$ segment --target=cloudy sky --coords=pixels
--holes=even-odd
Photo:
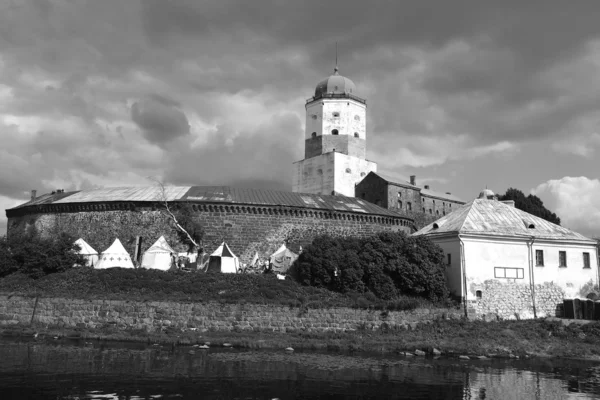
[[[591,236],[600,236],[600,16],[599,0],[508,0],[493,2],[458,0],[381,1],[183,0],[1,0],[0,13],[0,208],[6,209],[26,201],[32,188],[42,193],[58,188],[73,189],[122,185],[148,185],[150,175],[171,184],[226,185],[291,190],[292,162],[303,158],[304,105],[319,81],[333,72],[336,41],[339,45],[340,72],[357,83],[357,93],[368,100],[368,159],[378,162],[380,171],[406,179],[414,173],[419,183],[470,200],[485,186],[502,193],[510,187],[537,194],[571,228]],[[6,217],[1,213],[0,232],[6,232]]]

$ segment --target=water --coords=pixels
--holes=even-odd
[[[2,339],[0,343],[0,399],[182,399],[421,399],[600,399],[600,364],[580,361],[512,360],[461,361],[450,359],[408,359],[396,356],[331,354],[309,352],[257,351],[226,349],[194,350],[190,347],[150,346],[139,344],[93,342],[12,340]]]

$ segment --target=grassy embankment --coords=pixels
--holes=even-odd
[[[412,330],[364,330],[342,333],[297,332],[293,333],[185,331],[170,329],[159,333],[104,327],[92,330],[35,326],[15,326],[2,328],[2,335],[32,335],[36,332],[43,336],[60,336],[94,340],[98,339],[136,341],[189,345],[211,342],[211,346],[227,343],[244,348],[285,348],[348,351],[410,352],[419,349],[430,352],[434,347],[449,355],[524,356],[565,357],[600,359],[600,323],[576,324],[565,326],[562,322],[542,320],[489,322],[460,320],[440,320],[429,324],[422,324]],[[53,297],[146,300],[245,302],[303,307],[345,307],[403,309],[435,306],[425,300],[405,298],[390,302],[382,302],[370,295],[344,295],[320,289],[301,286],[291,281],[278,281],[272,277],[239,275],[167,274],[154,271],[108,271],[72,270],[62,274],[55,274],[34,281],[22,276],[11,276],[0,280],[0,293],[17,295]]]

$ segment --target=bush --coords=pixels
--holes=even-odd
[[[58,232],[46,238],[36,233],[32,227],[27,232],[11,234],[10,238],[4,237],[0,239],[0,278],[16,272],[20,272],[34,278],[38,278],[45,275],[64,271],[71,268],[75,264],[85,264],[82,256],[78,254],[79,247],[74,244],[75,240],[72,236],[62,232]]]
[[[374,236],[362,239],[350,238],[334,238],[327,236],[318,237],[305,249],[296,262],[294,269],[295,276],[302,284],[326,288],[344,293],[348,292],[371,293],[383,300],[390,300],[402,295],[423,297],[433,301],[445,300],[448,295],[444,273],[445,269],[443,251],[426,237],[410,237],[402,233],[383,232]]]

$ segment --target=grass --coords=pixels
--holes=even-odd
[[[78,299],[106,299],[115,300],[200,302],[217,301],[227,303],[236,303],[271,304],[307,308],[322,308],[339,307],[370,308],[384,310],[413,310],[419,308],[436,308],[446,304],[434,304],[425,299],[405,296],[389,301],[382,301],[370,293],[354,293],[342,294],[325,289],[301,285],[291,279],[279,280],[272,274],[251,275],[239,274],[216,274],[173,272],[166,272],[151,270],[117,268],[102,270],[97,270],[86,268],[73,268],[64,272],[47,275],[38,279],[33,279],[25,275],[16,273],[0,279],[0,293],[16,295],[71,298]]]

